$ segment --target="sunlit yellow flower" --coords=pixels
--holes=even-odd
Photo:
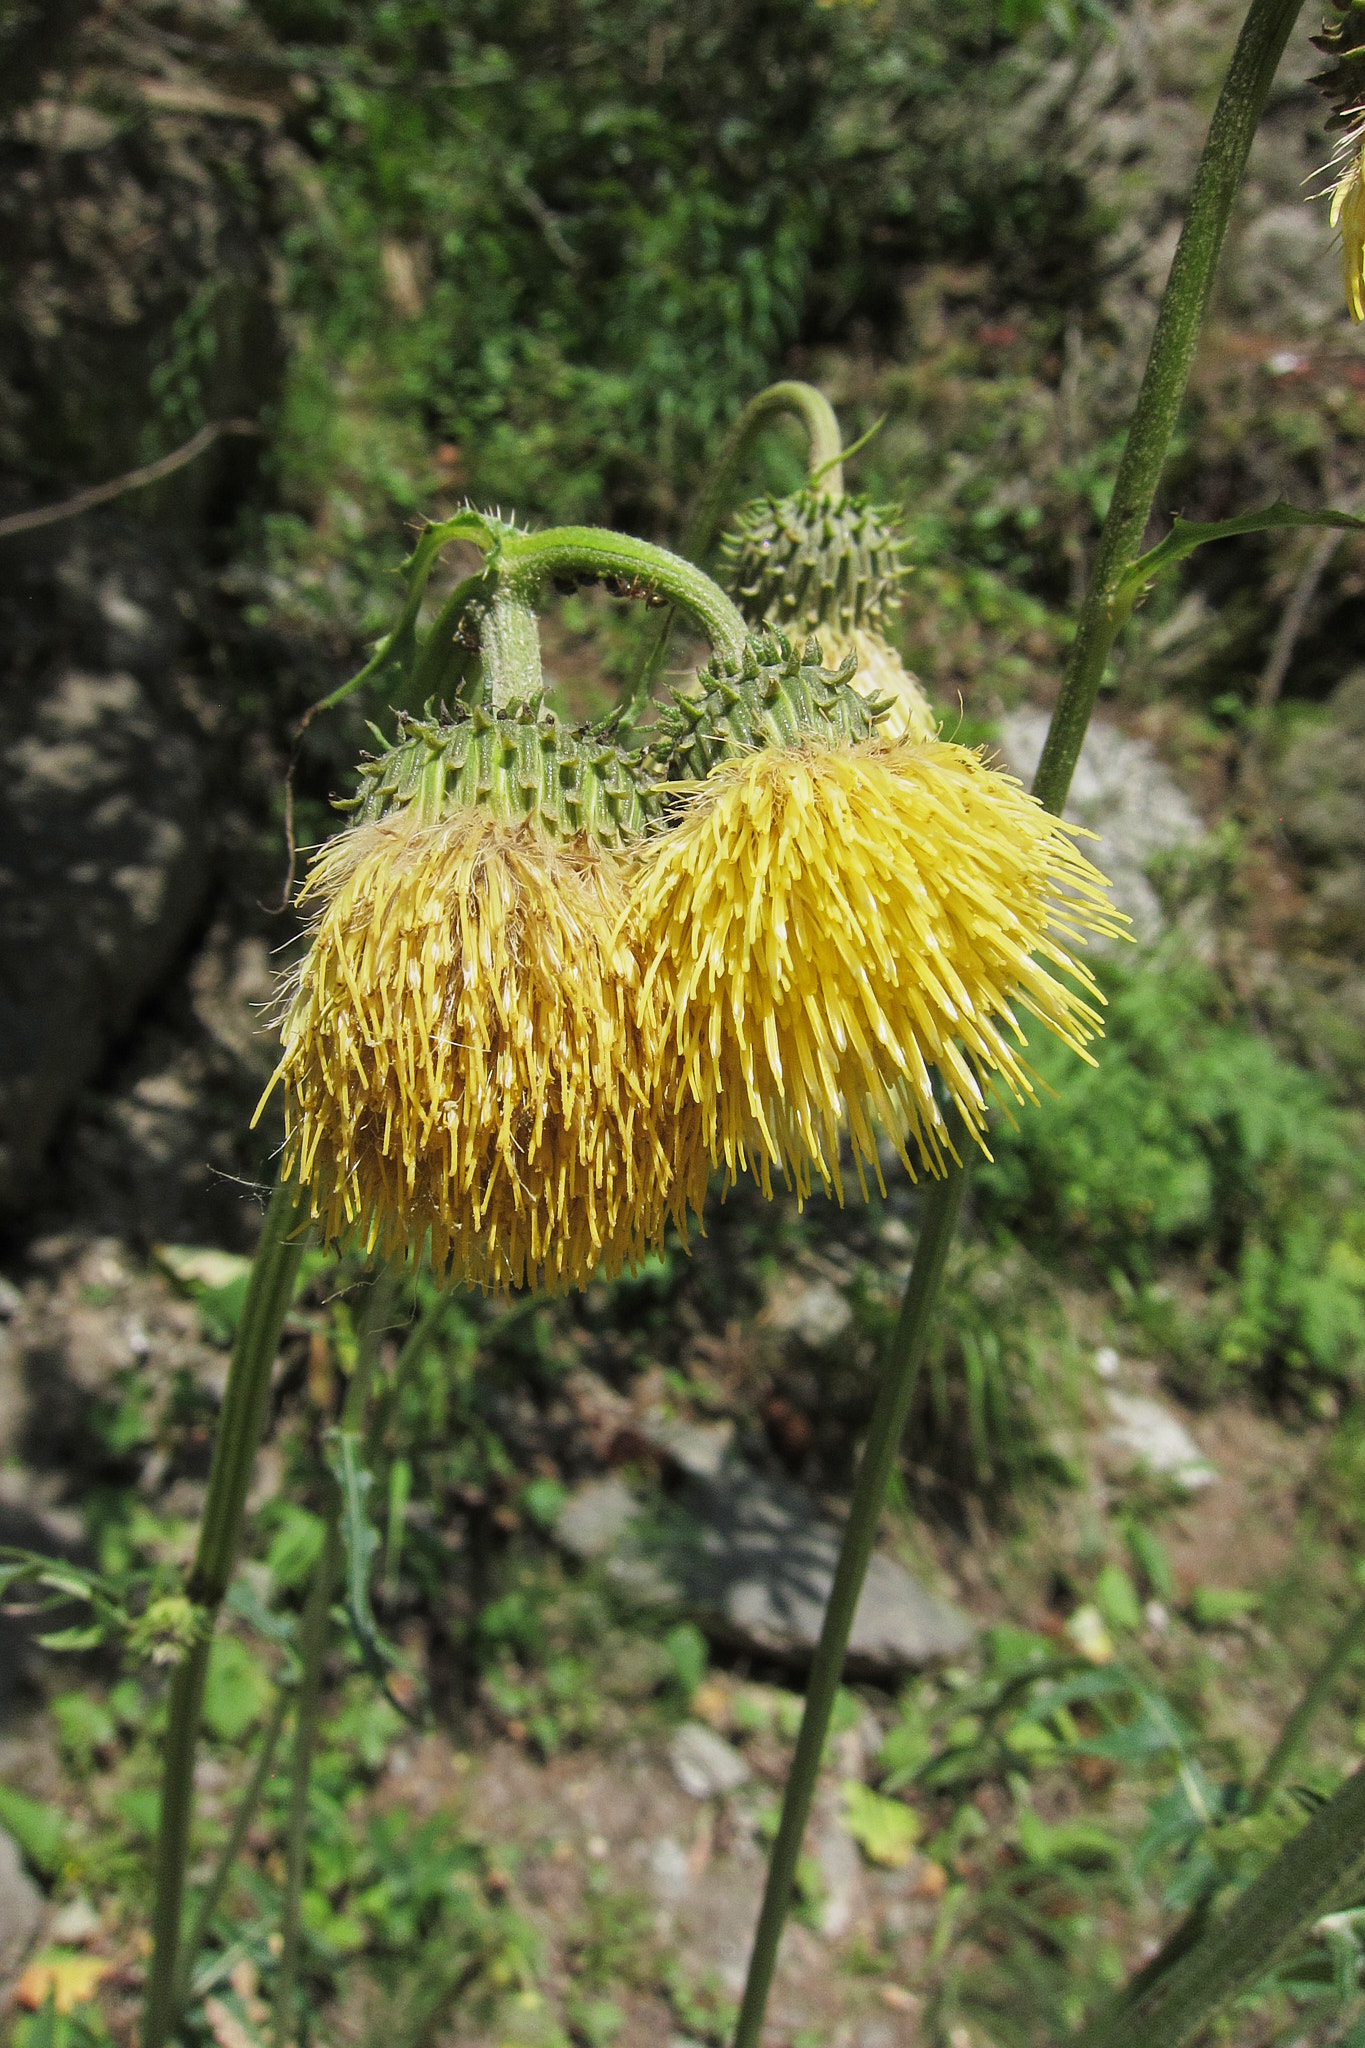
[[[767,1189],[771,1164],[780,1165],[803,1195],[814,1172],[840,1195],[838,1136],[846,1120],[858,1173],[877,1167],[876,1124],[888,1131],[906,1165],[940,1173],[954,1145],[933,1088],[932,1069],[980,1143],[989,1091],[1031,1096],[1019,1016],[1032,1016],[1080,1052],[1099,1029],[1095,983],[1065,948],[1086,929],[1112,935],[1122,922],[1108,906],[1103,879],[1075,848],[1074,829],[1052,818],[1012,780],[956,744],[871,741],[852,747],[772,748],[714,769],[676,826],[646,847],[631,913],[644,971],[643,1000],[662,993],[677,1077],[666,1084],[700,1108],[711,1156],[733,1175],[751,1165]]]
[[[850,680],[854,689],[867,700],[889,706],[879,722],[879,733],[886,738],[920,741],[938,738],[938,722],[918,678],[906,669],[898,654],[878,633],[860,628],[847,632],[827,626],[816,633],[826,666],[836,670],[851,651],[858,665]]]
[[[1358,322],[1365,318],[1365,145],[1353,141],[1345,168],[1334,187],[1330,211],[1331,226],[1341,228],[1343,279],[1347,304],[1353,319]]]
[[[666,1109],[657,1085],[662,1054],[655,1005],[641,998],[638,970],[623,933],[626,861],[581,839],[557,845],[532,824],[504,825],[480,807],[460,806],[438,823],[416,824],[400,815],[361,825],[330,841],[316,860],[302,898],[317,906],[311,945],[288,993],[280,1068],[286,1096],[286,1165],[310,1190],[312,1212],[327,1240],[353,1236],[384,1255],[416,1254],[428,1236],[435,1271],[486,1288],[583,1285],[600,1265],[614,1275],[658,1242],[670,1213],[686,1234],[688,1204],[700,1211],[708,1167],[695,1108]]]

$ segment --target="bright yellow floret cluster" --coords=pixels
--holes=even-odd
[[[1066,949],[1088,931],[1116,933],[1102,879],[1075,847],[1074,833],[971,751],[938,740],[774,747],[725,762],[685,799],[676,821],[631,853],[551,840],[536,823],[502,824],[484,807],[461,804],[436,824],[398,814],[345,831],[317,856],[303,896],[315,908],[311,947],[286,990],[280,1069],[286,1100],[285,1170],[305,1183],[321,1232],[393,1258],[428,1250],[437,1275],[486,1288],[568,1288],[639,1263],[673,1221],[683,1233],[701,1212],[710,1169],[756,1170],[766,1192],[776,1165],[803,1196],[815,1177],[841,1195],[839,1141],[847,1131],[859,1180],[877,1166],[877,1128],[888,1132],[909,1169],[940,1173],[954,1146],[943,1105],[950,1100],[981,1144],[990,1090],[1031,1095],[1021,1022],[1031,1015],[1082,1053],[1099,1028],[1094,983]]]
[[[733,1174],[754,1165],[766,1189],[775,1164],[804,1192],[813,1172],[840,1193],[839,1134],[847,1127],[858,1172],[877,1167],[875,1124],[888,1131],[905,1161],[939,1174],[953,1145],[932,1081],[934,1068],[973,1136],[983,1141],[987,1090],[999,1083],[1017,1099],[1031,1094],[1018,1012],[1031,1014],[1081,1052],[1100,1027],[1094,1004],[1054,974],[1057,968],[1095,996],[1093,981],[1064,948],[1082,932],[1116,933],[1102,878],[1076,848],[1074,833],[973,752],[952,744],[870,742],[854,748],[772,749],[715,769],[680,824],[649,847],[631,911],[644,966],[643,997],[662,996],[672,1048],[681,1063],[674,1106],[698,1107],[711,1156]]]
[[[415,1254],[427,1239],[437,1273],[486,1288],[584,1285],[599,1266],[614,1275],[659,1241],[669,1214],[686,1233],[688,1202],[699,1211],[706,1184],[706,1153],[658,1088],[663,1049],[654,1003],[642,999],[633,954],[622,932],[627,906],[625,862],[582,841],[558,847],[532,826],[506,827],[481,808],[461,807],[440,824],[414,826],[401,818],[359,826],[333,840],[316,859],[303,896],[318,906],[312,944],[289,992],[282,1028],[287,1131],[285,1166],[310,1188],[313,1215],[328,1240],[350,1236],[387,1256]]]
[[[1343,279],[1346,299],[1352,318],[1358,322],[1365,318],[1365,147],[1353,146],[1345,169],[1334,187],[1330,213],[1331,226],[1341,228]]]

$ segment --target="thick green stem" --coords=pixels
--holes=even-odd
[[[487,697],[495,709],[536,698],[543,687],[539,626],[535,610],[522,580],[501,580],[493,597],[479,619],[479,638]]]
[[[784,413],[800,418],[808,435],[807,476],[821,478],[832,496],[843,492],[841,432],[828,400],[814,386],[792,379],[769,386],[745,407],[732,426],[712,468],[684,538],[683,553],[691,562],[705,563],[730,507],[734,486],[757,436],[772,416]],[[631,700],[630,716],[639,716],[664,660],[675,614],[671,606],[662,613],[646,643]]]
[[[179,1942],[193,1800],[193,1768],[213,1624],[235,1563],[252,1468],[268,1405],[271,1372],[302,1255],[306,1210],[295,1188],[282,1183],[275,1190],[263,1224],[232,1359],[215,1442],[203,1522],[187,1591],[203,1612],[202,1636],[175,1674],[170,1693],[158,1835],[152,1959],[142,2036],[143,2048],[163,2048],[173,2025]]]
[[[1357,1771],[1233,1903],[1224,1917],[1157,1982],[1116,2011],[1109,2012],[1078,2038],[1077,2048],[1181,2048],[1196,2037],[1220,2009],[1255,1986],[1299,1937],[1357,1887],[1365,1870],[1365,1771]]]
[[[786,1787],[733,2048],[758,2048],[766,2003],[850,1635],[885,1496],[911,1404],[938,1291],[962,1201],[965,1173],[956,1165],[928,1189],[920,1237],[903,1304],[891,1342],[858,1474],[837,1566],[810,1675],[802,1721]]]
[[[287,2048],[295,2037],[303,1885],[307,1856],[308,1813],[312,1763],[316,1744],[331,1604],[341,1560],[339,1518],[335,1508],[329,1514],[322,1549],[316,1565],[301,1620],[299,1650],[302,1670],[297,1695],[285,1852],[286,1874],[281,1920],[282,1947],[275,1989],[273,2018],[275,2048]]]
[[[1128,613],[1118,599],[1124,573],[1139,552],[1189,374],[1228,220],[1263,106],[1303,0],[1252,0],[1215,109],[1157,320],[1152,345],[1079,620],[1077,633],[1035,782],[1035,793],[1050,811],[1061,811],[1114,640]]]

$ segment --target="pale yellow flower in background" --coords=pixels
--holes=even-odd
[[[663,1085],[700,1110],[706,1146],[731,1177],[752,1167],[767,1192],[776,1164],[804,1196],[814,1173],[840,1196],[839,1139],[846,1124],[858,1173],[878,1170],[877,1126],[890,1136],[907,1168],[941,1173],[954,1143],[933,1089],[934,1072],[981,1144],[989,1094],[1032,1095],[1020,1019],[1032,1016],[1080,1052],[1099,1031],[1098,989],[1067,949],[1087,931],[1115,935],[1124,920],[1109,907],[1104,880],[1076,848],[1075,833],[972,751],[946,742],[873,742],[771,749],[721,765],[696,792],[678,825],[644,848],[630,919],[644,972],[641,1003],[663,999],[668,1039]]]
[[[665,1102],[657,1080],[665,1060],[655,1006],[641,999],[638,968],[623,936],[628,864],[582,839],[557,845],[532,825],[506,826],[478,807],[460,807],[437,824],[414,825],[401,817],[361,825],[331,841],[316,858],[301,900],[317,907],[311,944],[287,991],[280,1069],[286,1100],[285,1168],[309,1188],[312,1213],[326,1240],[351,1239],[386,1256],[416,1256],[427,1238],[436,1275],[489,1289],[571,1287],[640,1263],[672,1217],[686,1237],[689,1205],[699,1212],[709,1168],[697,1113],[683,1104],[681,1119]]]
[[[1365,145],[1355,136],[1349,145],[1350,152],[1345,168],[1334,187],[1330,211],[1330,224],[1341,231],[1343,278],[1347,306],[1353,319],[1358,322],[1365,318]]]
[[[878,732],[887,739],[931,740],[938,737],[939,724],[919,679],[905,667],[899,655],[879,634],[860,628],[847,632],[824,626],[816,632],[825,666],[836,670],[851,651],[858,665],[851,679],[852,686],[866,701],[888,705],[879,723]]]

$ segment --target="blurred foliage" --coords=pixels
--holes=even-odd
[[[259,0],[258,13],[284,46],[302,101],[293,129],[309,159],[283,243],[295,341],[275,449],[287,506],[268,529],[302,615],[334,626],[347,554],[359,624],[372,628],[363,559],[379,525],[421,510],[441,487],[540,517],[668,526],[729,419],[780,368],[790,346],[898,326],[904,265],[940,256],[986,264],[1005,298],[1024,282],[1043,306],[1075,306],[1091,295],[1098,220],[1079,180],[1061,164],[1061,136],[1023,130],[1016,115],[1024,59],[989,0],[942,13],[917,0],[830,9],[805,0],[692,1],[682,9],[659,0],[496,0],[452,11],[429,0]],[[330,569],[297,514],[324,524]]]
[[[1090,1067],[1039,1034],[1030,1049],[1041,1097],[993,1140],[995,1159],[978,1176],[983,1217],[1054,1257],[1073,1249],[1103,1262],[1128,1309],[1172,1355],[1189,1390],[1210,1395],[1241,1378],[1300,1390],[1314,1378],[1357,1386],[1365,1372],[1365,1177],[1356,1119],[1335,1107],[1323,1082],[1279,1053],[1269,1039],[1236,1016],[1212,972],[1175,957],[1150,966],[1103,966],[1106,1035]]]

